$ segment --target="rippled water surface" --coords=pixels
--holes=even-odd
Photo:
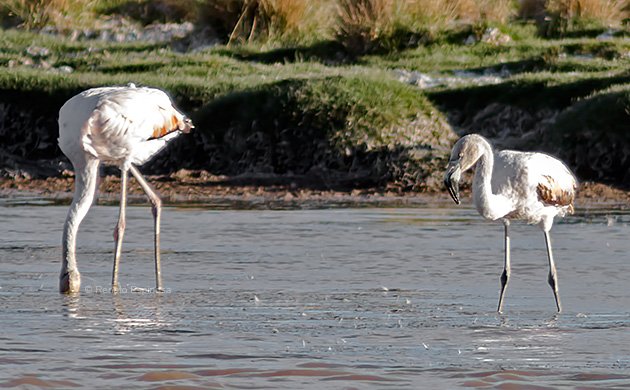
[[[513,270],[504,315],[495,314],[502,263],[502,225],[483,221],[471,208],[372,208],[271,211],[166,207],[163,216],[163,274],[166,293],[154,294],[150,208],[130,207],[120,277],[124,290],[116,296],[108,292],[112,265],[112,233],[117,217],[117,207],[93,207],[80,230],[78,255],[83,284],[80,296],[69,297],[57,294],[61,230],[67,207],[5,202],[0,204],[0,386],[113,388],[125,386],[152,388],[171,386],[210,388],[354,388],[508,387],[514,385],[607,387],[630,386],[630,214],[606,211],[581,213],[556,224],[552,232],[564,312],[557,316],[551,290],[546,283],[548,269],[543,235],[538,228],[514,223],[512,230]]]

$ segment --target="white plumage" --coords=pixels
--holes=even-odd
[[[118,268],[125,225],[126,194],[128,171],[136,178],[151,202],[155,225],[154,243],[155,247],[156,288],[162,290],[160,268],[159,237],[161,206],[161,200],[134,165],[144,164],[182,132],[187,133],[193,128],[191,121],[174,107],[168,95],[159,89],[140,87],[131,84],[121,87],[106,87],[89,89],[71,98],[61,107],[59,115],[59,146],[75,168],[75,192],[64,227],[63,240],[63,260],[60,278],[60,291],[66,293],[78,292],[80,288],[80,275],[77,267],[75,251],[78,228],[90,207],[96,192],[98,168],[100,162],[121,167],[121,192],[120,215],[114,234],[116,243],[112,284],[114,291],[118,288]]]
[[[523,220],[530,224],[538,224],[544,232],[550,266],[548,281],[553,290],[558,312],[562,311],[558,291],[557,272],[553,258],[549,233],[556,215],[562,216],[573,211],[573,203],[577,186],[576,179],[569,169],[558,159],[542,153],[523,152],[504,150],[495,153],[487,140],[480,135],[472,134],[460,138],[453,148],[445,177],[445,184],[455,202],[460,203],[458,185],[462,172],[474,167],[475,171],[473,182],[473,201],[479,213],[486,219],[495,220],[501,219],[505,227],[505,258],[504,269],[501,279],[501,291],[499,300],[498,311],[502,313],[504,296],[510,275],[510,249],[508,228],[511,219]]]

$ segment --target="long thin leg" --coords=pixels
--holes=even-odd
[[[112,284],[112,291],[117,292],[119,288],[118,277],[118,272],[122,248],[122,244],[126,223],[126,209],[127,189],[128,173],[126,169],[121,169],[121,194],[119,218],[114,234],[115,244],[115,253],[113,269]]]
[[[73,161],[73,165],[75,169],[75,192],[72,203],[69,209],[63,232],[62,245],[62,264],[59,287],[61,293],[78,293],[80,289],[81,280],[76,257],[76,243],[79,226],[87,213],[93,201],[96,191],[98,179],[98,172],[99,160],[92,158],[86,158]]]
[[[130,169],[132,174],[136,179],[148,197],[152,205],[152,211],[154,218],[154,238],[155,260],[156,286],[156,291],[163,291],[162,285],[161,270],[160,247],[160,232],[161,206],[162,202],[160,198],[150,185],[133,165]]]
[[[498,307],[498,312],[503,313],[504,298],[506,289],[509,281],[511,271],[510,262],[510,248],[509,227],[510,223],[507,219],[504,222],[505,255],[504,262],[504,269],[500,279],[501,281],[501,289]]]
[[[557,307],[557,311],[561,313],[561,304],[560,300],[559,293],[558,279],[557,272],[553,257],[552,250],[551,241],[550,236],[548,231],[544,231],[547,249],[549,262],[549,269],[548,282],[551,287],[553,291]]]

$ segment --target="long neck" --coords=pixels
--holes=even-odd
[[[512,210],[512,203],[504,196],[493,193],[492,186],[492,179],[494,164],[494,154],[489,144],[483,144],[481,147],[483,151],[479,159],[476,164],[475,173],[473,181],[473,192],[475,205],[480,214],[485,218],[493,220],[500,218],[504,216]]]
[[[76,249],[76,238],[79,226],[81,222],[87,213],[93,201],[97,184],[97,177],[99,161],[95,159],[89,159],[84,166],[79,167],[75,166],[75,190],[72,203],[68,212],[63,232],[62,245],[63,259],[62,272],[73,271],[77,271],[76,257],[75,253]]]

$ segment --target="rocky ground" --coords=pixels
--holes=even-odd
[[[111,16],[97,20],[95,24],[89,28],[76,29],[61,29],[57,27],[49,26],[42,29],[40,33],[66,37],[73,41],[98,41],[114,43],[129,42],[170,43],[175,51],[181,51],[198,50],[220,44],[219,40],[210,28],[198,29],[191,22],[175,23],[152,23],[144,26],[139,23],[120,16]]]

